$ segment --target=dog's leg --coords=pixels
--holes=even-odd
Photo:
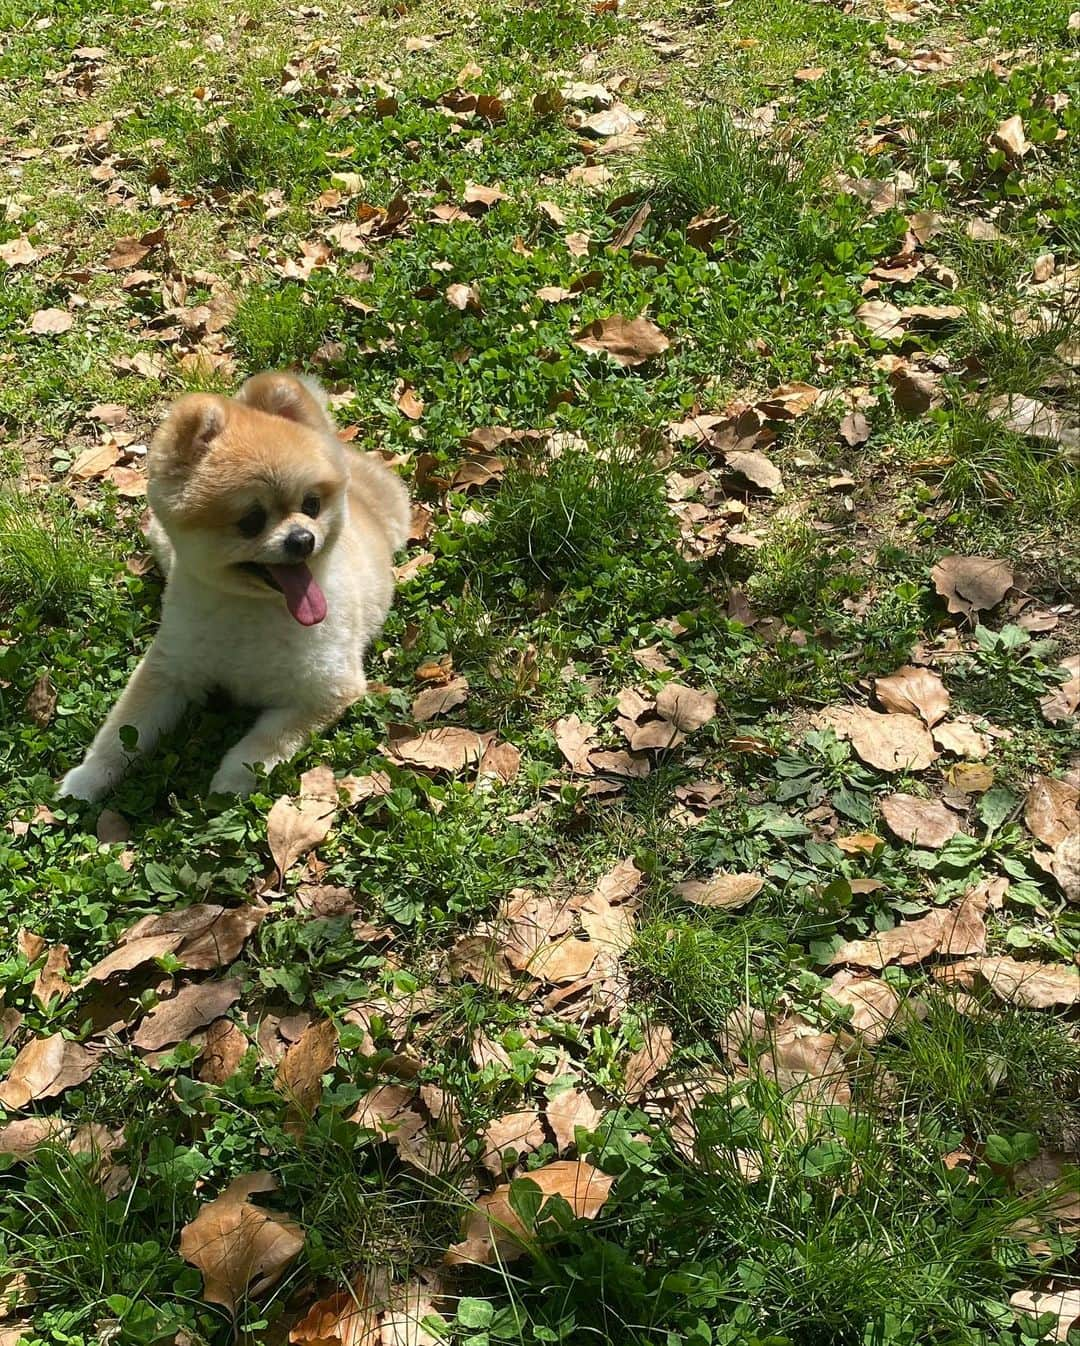
[[[332,709],[292,708],[274,708],[264,711],[251,729],[225,756],[211,783],[211,793],[248,795],[254,787],[256,777],[249,767],[258,762],[268,771],[278,764],[292,757],[306,742],[309,737],[327,727],[345,710],[347,704]]]
[[[100,798],[125,774],[131,760],[150,751],[161,736],[177,722],[189,698],[177,682],[169,676],[165,662],[157,656],[153,645],[137,667],[120,697],[96,736],[81,765],[66,774],[59,787],[59,794],[91,802]],[[132,727],[137,735],[134,746],[128,749],[122,741],[120,730],[126,726]]]

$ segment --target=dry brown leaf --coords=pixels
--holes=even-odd
[[[185,987],[174,996],[159,1003],[143,1020],[132,1039],[133,1045],[144,1050],[155,1050],[188,1039],[193,1032],[219,1017],[240,998],[242,984],[239,978],[193,984]]]
[[[43,936],[22,927],[16,934],[16,940],[19,950],[29,963],[34,961],[46,950],[46,942]]]
[[[515,889],[501,905],[493,924],[506,958],[513,967],[520,971],[526,970],[538,951],[546,947],[550,939],[565,934],[572,924],[572,911],[568,901],[554,896],[550,893],[539,893],[526,889]]]
[[[131,826],[129,822],[124,816],[112,809],[103,809],[99,814],[95,828],[95,834],[99,842],[106,844],[122,844],[131,839]]]
[[[389,750],[396,759],[413,766],[456,772],[479,762],[491,740],[491,735],[482,735],[470,729],[454,726],[447,726],[413,735],[408,733],[390,739]]]
[[[536,1151],[545,1142],[545,1133],[536,1111],[531,1109],[513,1112],[494,1119],[480,1135],[484,1146],[480,1161],[496,1177],[502,1175],[505,1167],[513,1168],[519,1161],[521,1155]],[[513,1151],[513,1157],[508,1165],[504,1165],[503,1155],[508,1150]]]
[[[656,325],[642,317],[628,319],[620,315],[613,315],[607,318],[596,320],[580,330],[572,340],[580,349],[607,353],[624,367],[634,367],[660,355],[670,347],[670,341]]]
[[[656,701],[656,711],[664,719],[676,725],[678,729],[688,732],[703,726],[716,716],[717,696],[711,691],[700,692],[676,682],[668,682],[658,694]]]
[[[670,672],[672,667],[658,642],[654,644],[631,652],[636,664],[649,671],[656,672]]]
[[[648,749],[661,750],[675,749],[685,741],[685,735],[670,722],[664,719],[655,719],[639,725],[633,725],[627,735],[630,748],[636,752]]]
[[[1000,123],[990,137],[990,143],[992,147],[1000,150],[1013,160],[1018,161],[1033,147],[1027,138],[1022,117],[1017,114]]]
[[[844,1044],[838,1035],[826,1033],[800,1035],[781,1026],[765,1039],[765,1049],[757,1059],[758,1068],[778,1085],[790,1103],[802,1110],[817,1106],[846,1105],[851,1101],[850,1087],[847,1080]]]
[[[252,903],[233,908],[210,903],[202,903],[141,919],[121,935],[120,945],[127,945],[139,940],[160,936],[179,935],[182,941],[171,951],[185,970],[211,970],[231,963],[240,953],[248,937],[267,915],[270,908]]]
[[[406,418],[412,421],[419,421],[423,415],[425,404],[419,397],[411,385],[405,384],[398,396],[396,402],[398,408]]]
[[[420,692],[412,703],[411,713],[414,720],[421,722],[446,713],[464,703],[468,696],[469,682],[464,676],[458,676],[453,678],[442,686],[430,687]]]
[[[1055,846],[1047,866],[1069,901],[1080,904],[1080,829],[1075,829]]]
[[[1014,433],[1046,442],[1074,456],[1080,451],[1080,427],[1077,423],[1075,411],[1071,416],[1064,414],[1046,403],[1034,398],[1012,394],[991,398],[985,412],[992,421],[1002,424]]]
[[[611,240],[610,247],[614,250],[619,250],[634,240],[641,231],[648,219],[652,211],[652,203],[647,200],[640,204],[625,225],[621,228]]]
[[[871,427],[864,413],[859,410],[854,410],[846,415],[840,423],[839,432],[840,436],[849,447],[857,447],[863,444],[869,439],[871,432]]]
[[[147,478],[144,472],[136,468],[121,466],[115,466],[106,472],[105,479],[112,483],[116,490],[118,495],[130,499],[140,498],[146,495],[147,487]]]
[[[872,854],[879,847],[885,844],[883,838],[874,833],[861,832],[847,836],[835,838],[834,844],[845,854]]]
[[[74,317],[68,310],[56,308],[47,308],[36,311],[32,316],[29,325],[29,331],[36,335],[52,335],[65,333],[74,326]]]
[[[941,720],[948,711],[950,698],[939,675],[928,669],[907,664],[889,676],[876,678],[874,683],[875,695],[888,712],[918,714],[930,729]]]
[[[26,710],[31,720],[41,728],[46,728],[54,716],[57,697],[56,690],[48,673],[44,673],[35,682],[26,700]]]
[[[990,789],[994,782],[994,773],[992,769],[980,763],[964,763],[954,764],[946,773],[946,780],[954,789],[962,794],[980,794]]]
[[[277,1183],[270,1173],[254,1173],[235,1179],[218,1198],[204,1205],[195,1219],[181,1230],[180,1255],[199,1269],[203,1277],[203,1299],[234,1312],[246,1297],[254,1297],[272,1286],[301,1251],[305,1240],[302,1228],[286,1216],[249,1203],[250,1196],[276,1190]]]
[[[1050,1204],[1048,1215],[1066,1231],[1072,1233],[1080,1229],[1080,1184],[1077,1180],[1078,1166],[1076,1155],[1044,1148],[1033,1158],[1016,1167],[1014,1178],[1017,1190],[1026,1195],[1045,1193],[1048,1188],[1058,1189]]]
[[[1010,1305],[1020,1313],[1036,1318],[1049,1314],[1056,1315],[1057,1321],[1050,1329],[1050,1340],[1063,1343],[1067,1341],[1071,1330],[1080,1326],[1080,1289],[1062,1284],[1033,1290],[1020,1290],[1013,1293],[1009,1300]],[[1040,1340],[1047,1339],[1041,1335]]]
[[[521,761],[521,751],[506,741],[494,740],[486,746],[480,761],[478,770],[481,775],[494,776],[505,783],[512,781],[519,772]]]
[[[667,1025],[648,1025],[645,1030],[645,1039],[642,1047],[632,1054],[626,1063],[624,1071],[624,1095],[627,1102],[632,1103],[639,1100],[650,1082],[668,1065],[674,1050],[673,1035]]]
[[[301,1320],[289,1331],[289,1343],[309,1343],[313,1346],[379,1346],[382,1339],[379,1312],[368,1303],[366,1286],[362,1276],[358,1276],[349,1290],[339,1291],[315,1302]]]
[[[473,183],[466,183],[462,198],[465,206],[478,206],[482,212],[491,208],[500,202],[510,199],[507,193],[497,186],[480,185]]]
[[[70,1127],[61,1118],[33,1116],[8,1123],[0,1128],[0,1155],[11,1156],[18,1161],[31,1157],[42,1144],[61,1142]]]
[[[525,1250],[521,1244],[528,1241],[529,1233],[511,1207],[509,1199],[510,1184],[502,1184],[491,1193],[480,1197],[466,1222],[464,1242],[451,1246],[444,1260],[451,1265],[474,1263],[489,1264],[497,1260],[511,1260],[522,1255]],[[582,1161],[560,1160],[529,1172],[526,1178],[538,1186],[545,1200],[557,1195],[566,1200],[577,1218],[592,1219],[597,1215],[609,1196],[614,1179],[593,1166]]]
[[[857,755],[866,763],[886,772],[925,770],[937,757],[931,736],[920,718],[906,714],[881,714],[864,707],[838,706],[827,708],[812,718],[816,728],[832,728],[839,738],[850,740]]]
[[[387,1306],[381,1317],[379,1346],[437,1346],[446,1339],[445,1331],[433,1336],[422,1324],[425,1318],[441,1319],[434,1306],[435,1296],[443,1293],[438,1276],[422,1274],[400,1285],[391,1286],[387,1295]]]
[[[445,291],[445,297],[450,306],[462,312],[468,310],[474,312],[479,312],[481,308],[479,292],[475,286],[459,282],[449,284]]]
[[[56,1096],[69,1088],[85,1082],[100,1063],[100,1055],[58,1034],[33,1039],[18,1053],[0,1089],[0,1104],[11,1110],[22,1110],[28,1103]]]
[[[1058,723],[1072,714],[1080,703],[1080,652],[1067,658],[1060,664],[1060,670],[1066,675],[1066,679],[1054,690],[1040,700],[1040,705],[1044,718],[1051,723]]]
[[[111,439],[102,444],[96,444],[85,450],[76,458],[69,471],[69,475],[78,480],[88,480],[102,476],[119,461],[121,450],[114,440]]]
[[[987,933],[983,915],[986,903],[985,895],[974,890],[964,896],[956,908],[936,909],[918,920],[903,922],[891,930],[842,945],[829,960],[831,965],[846,964],[878,969],[896,961],[905,966],[917,963],[934,954],[957,955],[980,954],[985,950]]]
[[[615,905],[623,901],[637,891],[641,884],[643,875],[632,859],[622,859],[598,879],[592,897],[592,902]]]
[[[560,751],[574,774],[590,775],[595,773],[589,758],[589,753],[599,747],[596,737],[596,726],[582,721],[575,713],[556,721],[554,728],[555,739]]]
[[[675,885],[675,891],[685,900],[695,905],[709,908],[738,909],[748,904],[761,890],[765,881],[761,876],[749,873],[731,873],[717,872],[706,880],[689,880]]]
[[[381,1346],[380,1309],[374,1301],[363,1275],[357,1275],[349,1289],[341,1290],[317,1301],[290,1331],[288,1339],[290,1343],[303,1343],[309,1346]]]
[[[0,259],[10,268],[31,265],[38,261],[41,255],[31,243],[29,239],[24,236],[0,244]]]
[[[939,802],[923,799],[906,793],[898,793],[881,799],[879,803],[882,814],[888,826],[895,836],[909,844],[925,848],[938,849],[959,832],[960,828],[956,815]]]
[[[596,1108],[584,1092],[575,1088],[569,1088],[558,1094],[547,1103],[546,1118],[555,1138],[558,1153],[562,1154],[576,1142],[576,1133],[578,1128],[591,1132],[595,1130],[603,1115],[602,1111]]]
[[[838,972],[826,988],[827,995],[839,1005],[852,1008],[852,1014],[847,1023],[868,1045],[876,1045],[889,1034],[905,1001],[892,986],[878,978],[856,978],[845,972]]]
[[[151,249],[149,245],[143,243],[136,237],[121,237],[114,243],[110,252],[104,263],[105,268],[109,270],[128,270],[138,265],[149,253]]]
[[[940,398],[940,377],[928,369],[914,367],[907,361],[894,356],[884,357],[890,362],[888,366],[888,378],[896,406],[908,415],[919,416],[930,410]],[[881,364],[886,368],[884,359]]]
[[[531,976],[558,985],[575,981],[585,976],[590,970],[601,949],[591,940],[581,940],[572,935],[567,935],[552,943],[541,947],[529,963],[527,970]]]
[[[276,1086],[289,1099],[289,1107],[284,1128],[294,1135],[302,1135],[319,1104],[322,1093],[322,1076],[332,1070],[337,1060],[338,1034],[333,1021],[324,1019],[308,1026],[287,1050],[279,1064],[276,1074]]]
[[[166,933],[132,940],[123,944],[92,967],[83,979],[81,985],[95,981],[103,981],[116,974],[130,972],[146,963],[174,952],[183,941],[184,936],[179,933]]]
[[[1066,781],[1039,774],[1035,776],[1025,801],[1025,822],[1031,834],[1047,846],[1055,847],[1080,829],[1080,788]]]
[[[724,453],[724,461],[728,469],[760,489],[772,494],[780,494],[783,490],[783,479],[779,470],[766,455],[756,451],[732,451]]]
[[[199,1079],[206,1083],[220,1084],[231,1078],[239,1067],[250,1045],[247,1037],[239,1027],[227,1018],[220,1018],[212,1023],[207,1030],[204,1049],[199,1064]]]
[[[479,984],[501,992],[514,989],[515,981],[507,952],[498,939],[484,935],[463,936],[454,945],[449,954],[449,969],[454,976],[461,977],[467,976]]]
[[[484,486],[503,477],[507,466],[503,459],[491,455],[477,454],[462,463],[455,472],[451,485],[454,490],[467,490]]]
[[[1042,1009],[1076,1004],[1080,999],[1080,968],[1066,964],[1048,964],[1022,961],[1006,956],[989,956],[968,959],[945,970],[946,979],[970,985],[976,976],[985,981],[993,993],[1001,999],[1026,1008]]]
[[[855,315],[873,336],[883,340],[892,340],[902,335],[905,329],[903,311],[887,301],[869,300],[860,305]]]
[[[980,761],[990,752],[990,741],[988,736],[975,729],[971,724],[963,721],[936,724],[932,730],[932,737],[939,748],[971,761]]]
[[[337,783],[347,805],[351,806],[369,799],[385,797],[393,790],[393,783],[388,773],[377,770],[361,776],[352,775],[340,778]]]
[[[764,399],[756,403],[756,409],[765,419],[774,421],[795,419],[805,414],[815,405],[820,396],[820,389],[804,383],[794,382],[784,384],[770,390]]]
[[[630,903],[615,907],[591,898],[581,912],[581,924],[599,953],[605,953],[617,958],[629,948],[633,940],[636,924],[636,904]]]
[[[1013,572],[1007,562],[993,558],[952,555],[944,558],[932,568],[931,573],[937,593],[946,600],[948,611],[970,617],[976,612],[991,609],[1001,601],[1014,582]]]
[[[392,1139],[399,1134],[414,1135],[424,1127],[424,1120],[412,1106],[416,1100],[416,1089],[398,1084],[382,1084],[374,1087],[361,1099],[353,1113],[349,1115],[348,1121],[383,1138]]]
[[[328,834],[337,811],[338,789],[330,767],[316,767],[302,774],[300,793],[294,801],[286,795],[275,801],[267,818],[267,834],[269,847],[277,868],[280,882],[296,861],[320,844]]]
[[[68,945],[60,944],[51,947],[47,953],[45,963],[38,971],[30,993],[44,1008],[53,997],[57,997],[59,1003],[66,999],[73,989],[67,979],[70,963]]]

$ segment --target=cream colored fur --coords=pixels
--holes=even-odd
[[[279,373],[250,379],[234,400],[196,395],[179,401],[150,447],[148,496],[153,511],[150,540],[167,579],[159,632],[81,763],[61,781],[61,794],[98,800],[124,775],[133,757],[146,753],[179,718],[187,704],[217,687],[262,711],[252,729],[225,755],[210,785],[211,792],[248,793],[254,784],[253,764],[269,769],[298,752],[311,734],[328,726],[366,691],[363,655],[385,620],[393,592],[392,555],[407,537],[410,513],[407,494],[400,480],[375,457],[348,451],[335,436],[319,385]],[[326,600],[326,617],[312,626],[293,619],[282,594],[240,567],[282,565],[286,534],[300,524],[315,536],[314,551],[305,561]],[[241,535],[237,521],[259,504],[268,506],[267,527],[254,539]],[[306,516],[300,505],[315,493],[321,501],[317,519]],[[137,731],[137,747],[129,752],[120,741],[124,725]]]

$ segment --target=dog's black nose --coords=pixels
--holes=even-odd
[[[295,527],[290,530],[285,539],[283,544],[285,552],[291,557],[302,558],[309,556],[313,551],[315,544],[314,534],[308,529],[301,527]]]

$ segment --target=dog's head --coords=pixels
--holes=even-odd
[[[315,625],[326,617],[326,600],[316,577],[343,524],[349,467],[316,385],[288,374],[265,373],[248,380],[234,399],[204,394],[187,395],[176,403],[150,446],[148,500],[175,549],[176,561],[205,582],[225,590],[285,603],[292,616],[303,625]]]

